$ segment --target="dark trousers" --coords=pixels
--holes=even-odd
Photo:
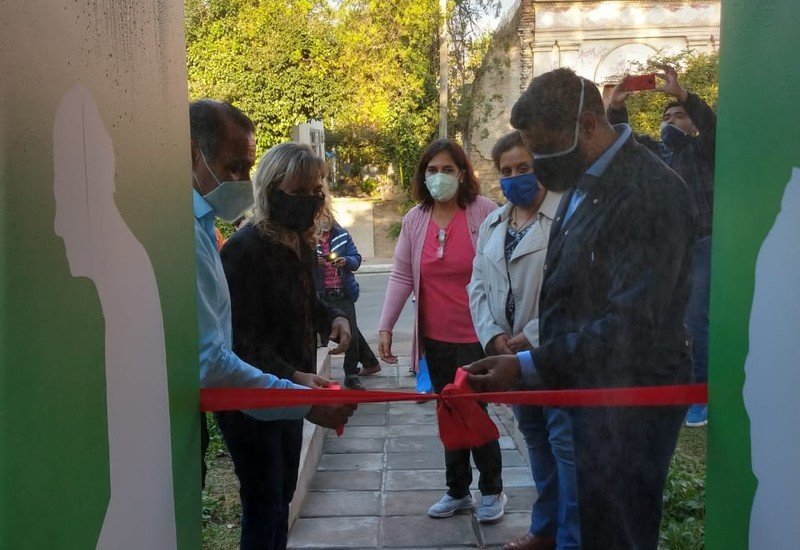
[[[333,306],[343,311],[346,315],[349,322],[351,334],[351,342],[349,347],[345,353],[343,368],[346,375],[354,375],[358,373],[358,363],[360,362],[363,366],[368,367],[378,364],[378,361],[373,351],[364,338],[357,326],[355,305],[353,301],[345,295],[339,296],[326,295],[326,300]]]
[[[663,491],[671,459],[687,407],[620,407],[616,408],[578,408],[570,410],[576,465],[582,550],[656,550],[658,546]]]
[[[445,451],[446,479],[449,495],[454,498],[463,498],[469,494],[469,487],[472,481],[472,472],[470,464],[470,452],[480,474],[479,489],[483,495],[490,495],[502,492],[502,462],[499,441],[496,440],[479,447],[454,451]],[[438,393],[448,384],[453,382],[456,370],[460,367],[471,363],[484,357],[483,351],[479,343],[447,343],[425,338],[424,342],[426,359],[433,389]]]
[[[709,322],[710,284],[711,252],[711,236],[699,238],[695,243],[693,258],[692,287],[689,301],[684,316],[684,323],[691,335],[693,344],[692,353],[694,378],[696,383],[706,383],[708,378]]]
[[[238,411],[215,413],[216,419],[232,457],[239,482],[242,511],[240,549],[245,550],[283,550],[287,546],[289,506],[296,487],[302,440],[303,420],[259,421]]]

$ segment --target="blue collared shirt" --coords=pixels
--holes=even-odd
[[[291,388],[306,389],[304,387],[266,373],[242,360],[232,350],[231,302],[228,287],[220,257],[217,249],[213,210],[197,191],[193,189],[193,201],[197,273],[200,387],[236,387]],[[248,410],[243,412],[261,420],[294,419],[303,418],[308,412],[308,407]]]
[[[628,124],[621,123],[613,126],[619,135],[615,142],[588,168],[585,173],[598,179],[604,174],[613,159],[631,135],[633,131]],[[540,380],[533,361],[532,354],[529,350],[517,353],[524,385],[531,387],[537,385]],[[564,215],[563,227],[579,206],[587,193],[582,189],[576,189],[572,196],[569,204]]]

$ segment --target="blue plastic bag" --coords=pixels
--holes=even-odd
[[[433,391],[432,385],[425,356],[423,356],[419,362],[419,369],[416,376],[416,389],[418,393],[432,393]]]

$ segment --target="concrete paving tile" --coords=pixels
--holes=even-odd
[[[365,403],[363,404],[359,404],[358,408],[353,416],[366,415],[370,415],[385,414],[388,408],[388,403]]]
[[[508,436],[501,436],[499,439],[500,448],[503,450],[510,450],[518,448],[512,437]]]
[[[389,438],[387,450],[390,452],[409,452],[442,451],[444,450],[443,444],[439,438],[434,436],[402,436],[400,437],[393,437]]]
[[[386,414],[360,414],[355,413],[348,421],[347,426],[382,426],[386,424]]]
[[[381,367],[381,371],[371,375],[362,377],[362,379],[368,379],[378,377],[398,377],[400,369],[400,367],[396,366],[388,366],[384,364]]]
[[[517,450],[501,450],[502,460],[503,467],[517,467],[528,466],[528,464],[525,460],[521,453]]]
[[[292,549],[323,548],[328,549],[378,548],[378,541],[379,517],[337,517],[335,518],[301,518],[297,520],[289,536],[288,547]]]
[[[315,474],[310,486],[310,491],[377,491],[381,490],[381,485],[382,471],[319,471]]]
[[[384,448],[385,438],[327,438],[324,443],[323,452],[328,454],[349,453],[365,453],[382,452]]]
[[[520,535],[528,532],[530,525],[530,515],[525,513],[515,513],[506,513],[502,519],[496,523],[492,524],[479,524],[483,542],[487,545],[501,545]]]
[[[530,469],[530,468],[526,466],[524,467],[504,467],[502,474],[503,483],[504,487],[530,487],[534,486]]]
[[[472,526],[471,514],[464,512],[448,518],[442,519],[432,519],[423,514],[419,516],[403,516],[383,518],[384,547],[389,548],[433,548],[448,545],[464,545],[477,544],[477,538]]]
[[[504,493],[508,496],[508,501],[505,508],[507,512],[525,512],[529,514],[537,497],[537,493],[534,486],[526,487],[504,487]]]
[[[346,491],[341,492],[309,492],[303,506],[302,517],[328,517],[351,516],[380,516],[381,493],[376,491]]]
[[[416,389],[416,379],[413,377],[400,377],[398,380],[398,388],[405,388]]]
[[[387,425],[392,426],[414,424],[420,424],[437,425],[438,421],[435,412],[431,411],[411,411],[400,413],[390,413]]]
[[[386,466],[388,470],[407,470],[430,469],[445,468],[444,452],[425,451],[427,452],[393,452],[387,453],[387,457]]]
[[[435,415],[435,400],[423,403],[405,402],[393,402],[389,403],[389,411],[390,415],[395,415],[393,414],[414,411],[420,411]]]
[[[327,436],[330,439],[338,438],[341,439],[369,438],[384,438],[387,434],[387,429],[383,426],[345,426],[344,434],[342,436],[338,436],[334,430],[330,430]]]
[[[425,436],[438,437],[439,432],[438,428],[438,424],[406,424],[402,425],[394,425],[388,427],[388,437],[411,436]]]
[[[379,378],[362,377],[361,379],[362,383],[366,389],[374,390],[381,389],[396,390],[399,386],[397,378],[389,377],[377,377]]]
[[[381,470],[383,467],[383,453],[351,453],[349,454],[324,454],[321,458],[318,469],[322,471],[331,470],[347,471],[348,470]]]
[[[386,491],[422,490],[431,489],[435,489],[446,490],[446,482],[444,469],[431,469],[427,470],[388,470],[384,473],[386,477],[384,487]]]
[[[388,491],[384,493],[384,512],[385,516],[422,516],[426,514],[428,508],[442,497],[445,491],[436,488],[435,490],[418,490]]]

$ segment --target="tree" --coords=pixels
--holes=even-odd
[[[257,126],[257,145],[260,152],[274,144],[290,139],[290,130],[293,125],[312,119],[326,119],[335,108],[341,93],[333,69],[338,52],[330,26],[330,10],[324,0],[186,0],[187,55],[189,78],[189,94],[191,98],[208,97],[230,101],[249,115]]]

